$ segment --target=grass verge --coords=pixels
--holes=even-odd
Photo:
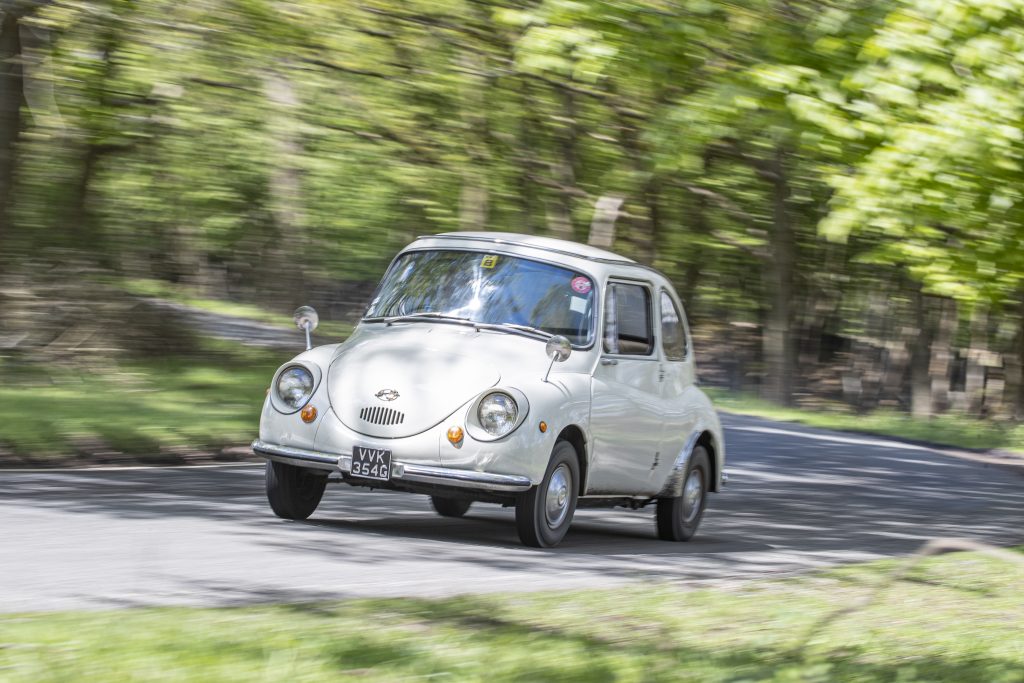
[[[13,683],[76,680],[189,681],[314,681],[357,680],[558,681],[961,681],[1018,682],[1024,680],[1024,566],[974,553],[959,553],[926,560],[859,609],[847,611],[892,576],[893,562],[873,563],[796,579],[746,584],[737,589],[689,591],[663,586],[557,594],[504,595],[433,600],[395,599],[217,609],[139,609],[111,612],[14,615],[0,622],[0,678]]]
[[[125,453],[142,460],[166,461],[178,460],[177,454],[248,444],[257,431],[260,412],[274,369],[293,354],[272,352],[208,340],[200,353],[130,361],[87,370],[56,368],[11,371],[0,386],[0,442],[6,463],[63,464],[83,456],[95,461],[118,461]]]
[[[924,419],[893,411],[875,411],[859,414],[847,407],[839,404],[820,410],[784,407],[748,395],[715,388],[704,388],[719,409],[724,411],[804,424],[820,428],[883,435],[909,440],[968,449],[999,449],[1024,454],[1024,425],[1013,426],[955,415],[945,415]]]

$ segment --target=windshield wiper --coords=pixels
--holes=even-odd
[[[511,323],[476,323],[477,327],[481,329],[496,330],[505,330],[514,331],[547,339],[556,335],[541,329],[526,325]]]
[[[416,313],[386,317],[379,319],[389,325],[395,322],[413,322],[426,319],[427,320],[474,326],[478,324],[469,319],[436,312],[420,312]]]
[[[556,335],[541,329],[526,325],[508,322],[504,323],[489,323],[474,321],[470,319],[437,312],[418,312],[416,313],[385,317],[365,318],[364,321],[371,322],[383,322],[389,325],[396,322],[412,322],[426,320],[442,322],[472,326],[479,330],[489,330],[515,332],[541,338],[546,340]]]

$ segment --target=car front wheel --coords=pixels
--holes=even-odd
[[[579,464],[575,449],[568,441],[558,441],[555,445],[545,474],[540,484],[521,496],[516,505],[516,521],[519,537],[523,544],[533,547],[553,547],[563,539],[569,527],[575,510],[579,488]]]
[[[688,541],[695,535],[702,519],[706,506],[710,470],[708,453],[703,446],[698,445],[694,449],[684,477],[682,495],[674,497],[665,497],[657,499],[656,518],[658,537],[663,540],[672,541]]]
[[[308,518],[315,510],[322,498],[327,482],[327,475],[304,468],[268,460],[266,464],[266,492],[269,504],[276,515],[284,519],[301,520]]]

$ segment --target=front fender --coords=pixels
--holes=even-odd
[[[330,413],[330,404],[327,394],[326,382],[322,377],[307,405],[315,407],[319,417],[310,424],[306,424],[299,418],[297,410],[290,413],[283,413],[275,408],[268,392],[263,408],[260,421],[259,436],[261,440],[281,445],[307,449],[312,449],[318,429],[324,416]],[[303,352],[278,368],[272,377],[276,377],[281,368],[296,363],[316,365],[325,377],[333,355],[341,344],[333,344],[318,347]],[[270,392],[275,389],[271,385]]]
[[[546,470],[555,442],[567,428],[576,427],[583,433],[586,443],[590,443],[590,429],[589,376],[584,374],[566,373],[551,376],[550,381],[512,381],[489,388],[489,392],[513,387],[525,394],[529,403],[529,413],[517,429],[503,438],[491,441],[476,441],[469,432],[461,444],[453,445],[445,438],[446,429],[441,430],[440,452],[442,463],[447,467],[499,473],[525,473],[535,485],[540,483]],[[465,425],[469,419],[469,411],[475,407],[478,397],[474,397],[460,408],[444,425]],[[581,453],[583,469],[587,468],[589,453]],[[542,421],[546,427],[545,431],[540,430]]]

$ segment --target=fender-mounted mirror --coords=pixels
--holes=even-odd
[[[572,347],[570,341],[564,336],[558,335],[550,338],[546,343],[545,349],[546,353],[551,360],[544,381],[547,382],[551,369],[555,362],[563,362],[568,359],[572,351]]]
[[[312,349],[311,340],[311,333],[318,326],[319,318],[315,309],[309,306],[301,306],[294,311],[293,318],[294,322],[299,329],[305,331],[306,339],[306,350]]]

